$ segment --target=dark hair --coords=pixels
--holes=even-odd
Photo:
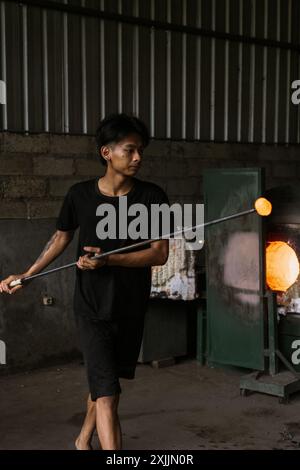
[[[99,126],[96,131],[96,140],[97,150],[100,156],[102,164],[107,165],[106,160],[102,156],[100,151],[102,146],[112,143],[117,143],[124,139],[127,136],[134,133],[139,135],[142,140],[144,148],[149,144],[149,138],[150,140],[149,132],[145,124],[139,118],[122,113],[120,114],[112,114],[106,117],[101,121]]]

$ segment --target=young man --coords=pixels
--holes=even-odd
[[[119,377],[133,379],[143,334],[144,319],[151,287],[151,266],[164,264],[168,257],[168,240],[161,240],[150,243],[138,250],[116,254],[97,260],[92,260],[91,256],[97,253],[106,252],[139,241],[135,239],[118,237],[119,229],[124,220],[128,222],[133,219],[124,213],[119,214],[119,201],[125,197],[128,209],[138,202],[150,209],[152,204],[168,203],[168,198],[162,189],[155,184],[138,180],[135,176],[141,164],[143,151],[150,141],[147,128],[139,119],[122,114],[116,114],[106,118],[101,122],[96,134],[97,145],[101,161],[106,165],[106,171],[103,177],[76,184],[70,188],[66,196],[57,221],[56,231],[35,263],[22,275],[11,275],[0,283],[0,292],[14,293],[23,286],[9,288],[9,284],[12,280],[40,272],[50,263],[61,254],[73,238],[75,230],[79,227],[78,259],[74,303],[75,318],[79,329],[90,392],[87,403],[87,413],[83,426],[75,444],[78,450],[90,450],[93,431],[96,427],[102,449],[115,450],[122,448],[121,431],[118,415],[119,396],[121,391]],[[108,226],[109,238],[103,239],[99,225],[106,211],[110,212],[111,207],[115,210],[116,217],[110,220],[117,223],[117,227]],[[148,226],[149,239],[151,219]]]

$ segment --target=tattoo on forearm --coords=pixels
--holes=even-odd
[[[37,260],[35,262],[36,265],[43,257],[53,244],[55,241],[57,237],[57,232],[55,232],[53,236],[51,238],[47,243],[42,252],[39,256]]]

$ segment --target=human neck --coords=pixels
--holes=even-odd
[[[100,192],[106,195],[111,196],[121,196],[127,194],[131,189],[134,183],[133,177],[124,177],[123,175],[115,174],[111,174],[108,170],[105,175],[98,180],[98,185]]]

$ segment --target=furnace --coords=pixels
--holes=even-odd
[[[292,393],[300,390],[300,375],[292,359],[295,355],[295,342],[300,336],[300,286],[299,279],[300,239],[300,190],[292,187],[280,187],[265,191],[263,168],[242,168],[240,169],[227,169],[207,170],[204,175],[205,217],[206,221],[218,217],[223,217],[230,213],[246,210],[256,198],[262,195],[272,202],[273,212],[268,218],[262,218],[254,214],[207,229],[205,236],[207,281],[207,347],[206,354],[208,364],[237,366],[255,371],[241,378],[241,393],[244,395],[253,390],[278,396],[281,401],[287,401]]]

